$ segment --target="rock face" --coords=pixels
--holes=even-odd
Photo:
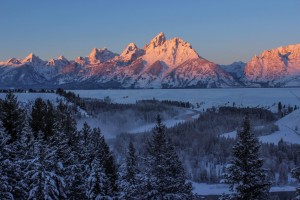
[[[267,86],[300,86],[300,82],[299,78],[300,74],[300,44],[295,44],[297,45],[292,45],[281,47],[274,49],[264,51],[258,56],[254,56],[247,64],[245,68],[245,75],[248,80],[253,83],[258,83],[263,84]]]
[[[31,53],[26,58],[22,59],[13,58],[0,63],[0,87],[9,88],[13,87],[22,88],[36,87],[43,88],[54,88],[61,87],[73,89],[122,88],[198,88],[258,86],[300,86],[300,44],[287,46],[265,51],[259,56],[255,56],[246,64],[242,62],[236,62],[227,66],[218,65],[203,58],[196,52],[188,42],[176,37],[168,40],[163,33],[159,33],[142,49],[137,47],[134,43],[129,43],[120,55],[112,52],[106,48],[99,49],[94,48],[87,57],[77,57],[74,61],[69,61],[63,56],[47,61],[43,61],[37,56]]]

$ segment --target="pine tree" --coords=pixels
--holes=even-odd
[[[28,163],[28,169],[25,175],[28,182],[29,195],[28,199],[43,199],[47,200],[58,199],[66,198],[64,187],[65,185],[63,177],[56,174],[54,170],[55,166],[54,157],[56,152],[55,149],[47,144],[44,139],[44,135],[40,132],[39,132],[36,139],[34,140],[33,147],[33,151]]]
[[[153,134],[151,139],[149,141],[147,147],[148,157],[146,158],[147,170],[146,168],[148,178],[147,183],[147,198],[154,199],[186,199],[191,198],[191,185],[185,181],[185,176],[183,168],[175,151],[170,142],[166,139],[165,132],[165,126],[162,124],[160,116],[158,114],[157,119],[156,126],[153,130]]]
[[[13,186],[10,181],[9,175],[7,169],[10,169],[12,165],[12,163],[10,159],[9,158],[9,152],[11,151],[11,147],[9,143],[7,142],[10,140],[10,136],[5,132],[4,131],[2,127],[0,127],[0,199],[14,199],[13,190]]]
[[[16,96],[11,92],[10,92],[6,94],[6,98],[1,102],[0,113],[0,120],[4,129],[5,132],[10,135],[10,140],[9,142],[11,143],[15,141],[20,140],[25,117],[24,112],[20,107]]]
[[[267,179],[266,170],[262,168],[263,164],[263,160],[259,157],[259,153],[260,145],[258,140],[250,128],[250,122],[247,116],[243,124],[242,130],[238,132],[237,137],[237,142],[233,148],[233,159],[227,167],[227,172],[225,175],[225,183],[228,183],[232,192],[234,192],[232,198],[244,200],[252,199],[255,200],[264,199],[268,199],[268,196],[270,187],[270,183]]]
[[[46,114],[44,118],[45,122],[44,122],[45,124],[44,125],[45,139],[50,139],[55,134],[56,130],[56,112],[52,103],[48,100],[47,99],[46,106]]]
[[[45,129],[46,125],[47,107],[46,103],[44,102],[42,98],[36,98],[34,104],[32,107],[30,122],[30,127],[36,139],[39,133],[42,133],[43,135],[43,139],[46,139],[46,133]],[[49,131],[51,130],[47,130],[47,132]]]
[[[126,158],[126,173],[125,177],[127,181],[131,184],[135,184],[136,182],[136,176],[138,172],[137,165],[136,161],[137,162],[135,153],[135,149],[132,142],[130,141],[128,148],[128,154]]]
[[[84,183],[84,179],[82,176],[84,169],[83,165],[80,160],[81,158],[80,156],[82,148],[80,144],[80,135],[76,128],[76,123],[74,118],[73,118],[66,105],[61,101],[55,111],[54,126],[54,134],[51,140],[52,142],[52,146],[56,148],[55,163],[56,161],[55,170],[59,176],[64,177],[66,188],[66,192],[68,196],[68,199],[76,199],[85,197],[85,191],[83,187]]]
[[[300,167],[298,166],[299,167],[295,167],[294,170],[293,168],[291,172],[293,177],[298,181],[299,184],[300,180]],[[300,200],[300,187],[299,185],[296,189],[296,193],[297,195],[295,199],[298,200]]]
[[[110,197],[107,193],[105,188],[106,188],[107,181],[108,181],[102,165],[99,159],[97,158],[95,158],[91,164],[91,170],[89,175],[87,179],[87,190],[86,195],[88,199],[99,200],[106,199],[110,199]]]
[[[107,183],[105,187],[106,194],[112,197],[114,197],[118,196],[118,172],[117,168],[112,152],[111,153],[109,147],[107,144],[99,128],[94,128],[93,131],[93,135],[100,135],[99,140],[100,154],[100,162],[102,163],[106,177],[107,177]]]
[[[105,183],[103,184],[102,191],[105,196],[113,198],[118,196],[119,195],[118,190],[118,174],[117,167],[114,160],[113,154],[110,152],[109,147],[106,143],[104,138],[99,128],[94,128],[91,132],[91,133],[88,140],[88,145],[86,148],[85,153],[86,157],[85,164],[89,166],[87,167],[86,172],[88,175],[89,173],[88,178],[92,172],[93,174],[93,166],[91,166],[91,163],[100,163],[102,172],[105,174]],[[85,129],[89,131],[89,128]]]
[[[21,185],[22,175],[21,163],[23,154],[21,146],[21,140],[22,134],[25,118],[24,110],[20,106],[16,96],[10,92],[6,94],[6,98],[1,102],[0,109],[0,121],[3,138],[10,138],[4,145],[4,158],[5,160],[2,166],[5,171],[8,183],[12,188],[12,193],[15,199],[16,198],[22,197],[24,193]]]
[[[125,167],[122,168],[121,174],[120,186],[123,193],[122,196],[123,199],[131,200],[132,199],[142,199],[143,190],[142,177],[138,169],[135,149],[132,142],[130,141],[126,158]]]

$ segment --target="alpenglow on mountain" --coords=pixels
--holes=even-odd
[[[255,56],[249,63],[236,62],[228,66],[220,66],[201,57],[192,47],[189,43],[177,37],[167,40],[163,33],[160,33],[142,48],[137,47],[134,43],[129,43],[120,55],[112,52],[106,48],[99,49],[95,48],[85,57],[80,56],[73,61],[69,61],[63,56],[48,61],[44,61],[32,53],[23,59],[12,58],[4,62],[0,62],[0,88],[55,88],[60,87],[68,89],[92,89],[115,88],[211,88],[259,86],[300,86],[300,45],[293,45],[263,52],[261,56]]]

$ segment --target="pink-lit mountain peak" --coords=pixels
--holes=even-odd
[[[171,68],[179,65],[186,61],[191,59],[200,58],[198,54],[192,47],[189,43],[177,37],[168,40],[167,41],[165,35],[163,33],[159,33],[158,35],[151,40],[149,44],[146,45],[144,49],[145,51],[145,55],[143,56],[143,60],[146,61],[147,66],[151,65],[158,60],[163,62]]]
[[[145,51],[143,49],[139,49],[136,45],[137,44],[131,43],[130,42],[120,55],[120,60],[125,62],[129,62],[134,60],[143,55]]]
[[[116,56],[118,55],[110,51],[106,48],[105,47],[100,49],[94,48],[93,48],[88,57],[89,62],[91,63],[89,64],[97,64],[105,62],[109,60],[110,60]]]
[[[259,56],[254,56],[247,64],[245,68],[245,74],[247,78],[252,81],[259,81],[263,82],[268,81],[273,81],[274,83],[280,81],[282,82],[282,79],[288,79],[289,77],[300,76],[300,44],[296,44],[294,45],[283,46],[273,49],[263,51]]]
[[[166,40],[165,34],[162,32],[161,32],[151,40],[149,44],[150,45],[155,48],[156,47],[162,45]]]

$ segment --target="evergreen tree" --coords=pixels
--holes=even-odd
[[[106,177],[107,177],[107,183],[105,186],[105,188],[106,194],[112,197],[114,197],[118,196],[118,172],[117,168],[112,152],[111,153],[109,147],[105,141],[105,140],[99,128],[95,128],[94,130],[93,128],[93,135],[100,135],[99,140],[100,154],[100,162],[102,163]]]
[[[231,196],[234,198],[244,200],[252,199],[254,200],[267,199],[268,197],[270,187],[270,183],[267,179],[266,170],[262,168],[263,164],[263,160],[259,157],[259,153],[260,145],[258,140],[250,128],[250,122],[247,116],[243,123],[242,130],[238,132],[237,137],[237,142],[233,148],[233,159],[227,167],[227,172],[225,175],[225,182],[229,184],[230,190],[235,193]]]
[[[29,195],[28,199],[46,199],[44,200],[61,199],[66,198],[65,190],[64,187],[65,185],[63,177],[56,174],[54,170],[55,166],[54,157],[56,152],[55,149],[47,144],[44,139],[44,135],[40,132],[39,132],[36,139],[34,140],[33,147],[33,151],[31,157],[29,161],[28,169],[25,176],[28,182]]]
[[[61,100],[55,112],[54,125],[54,135],[52,138],[52,144],[56,149],[55,162],[56,172],[59,176],[64,177],[66,188],[66,192],[68,196],[68,199],[76,199],[85,197],[85,191],[83,187],[84,183],[84,179],[82,175],[84,168],[80,160],[80,154],[82,154],[81,150],[82,148],[80,144],[80,135],[76,128],[76,124],[75,120],[72,116],[67,107]]]
[[[149,141],[147,147],[148,156],[146,159],[147,168],[146,171],[148,179],[146,189],[147,187],[147,198],[152,199],[186,199],[191,198],[191,185],[186,183],[184,171],[180,161],[169,140],[168,142],[165,135],[165,126],[162,124],[160,116],[158,114],[157,119],[156,126],[153,130],[153,134],[151,139]]]
[[[0,107],[0,121],[2,133],[2,138],[8,138],[10,139],[3,144],[3,157],[4,161],[5,162],[1,163],[6,175],[7,180],[9,185],[12,186],[12,193],[15,199],[23,196],[23,192],[21,184],[22,176],[21,164],[22,160],[23,152],[21,146],[21,140],[22,134],[25,118],[24,110],[20,106],[16,96],[10,92],[6,94],[6,98],[1,102]]]
[[[42,133],[43,135],[43,139],[46,139],[46,133],[45,129],[46,125],[47,108],[47,104],[44,102],[42,98],[36,98],[34,104],[32,107],[30,122],[30,127],[36,139],[39,133]],[[47,132],[51,131],[52,130],[47,130]]]
[[[107,193],[105,188],[108,180],[105,174],[104,169],[99,159],[96,157],[91,164],[91,170],[87,180],[87,190],[86,195],[88,199],[99,200],[107,199],[111,199],[109,195]]]
[[[120,182],[120,186],[123,192],[122,197],[124,199],[130,200],[131,199],[140,199],[144,196],[141,195],[143,194],[142,189],[143,191],[142,177],[138,169],[135,149],[132,142],[130,141],[126,158],[126,164],[121,173],[122,173],[121,177],[122,179]]]
[[[56,125],[56,112],[52,103],[48,100],[47,99],[46,106],[46,114],[44,118],[45,121],[43,122],[45,123],[44,128],[45,139],[48,139],[52,137],[55,133],[57,128]]]
[[[12,162],[9,158],[9,152],[11,151],[11,147],[9,143],[8,142],[10,138],[10,137],[7,133],[3,131],[2,127],[0,127],[0,199],[14,199],[13,190],[13,186],[10,181],[9,175],[7,170],[11,168],[12,164]]]
[[[5,132],[10,135],[10,140],[9,142],[11,143],[15,141],[20,140],[23,126],[24,124],[24,111],[20,108],[19,103],[16,96],[11,92],[10,92],[6,94],[6,98],[1,102],[0,106],[0,120],[4,129]]]
[[[126,172],[125,177],[127,181],[131,184],[135,184],[136,182],[136,176],[138,172],[137,165],[136,161],[137,162],[135,153],[135,149],[132,142],[130,141],[128,148],[128,154],[126,158]]]
[[[104,138],[99,128],[94,128],[91,132],[91,133],[88,140],[88,145],[85,151],[86,157],[85,163],[88,165],[86,172],[88,176],[96,170],[91,165],[91,163],[97,163],[99,162],[102,168],[101,170],[102,170],[105,175],[105,183],[103,184],[102,191],[105,196],[113,197],[117,197],[119,195],[118,192],[118,174],[117,167],[115,163],[114,158],[112,154],[109,149],[109,147],[106,143]],[[88,126],[87,129],[85,130],[89,130]]]
[[[299,184],[300,180],[300,168],[299,166],[293,169],[292,170],[291,172],[293,177],[298,181]],[[296,193],[297,195],[295,199],[298,200],[300,200],[300,187],[299,185],[296,189]]]

